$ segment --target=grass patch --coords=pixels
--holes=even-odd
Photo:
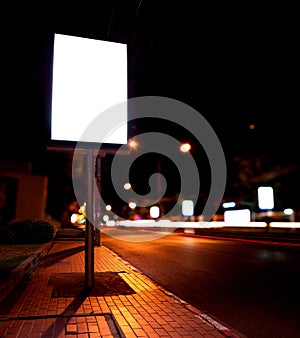
[[[37,250],[42,247],[43,244],[32,244],[28,245],[0,245],[0,282],[5,281],[9,275],[9,273],[27,258]]]

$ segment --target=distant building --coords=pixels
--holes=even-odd
[[[0,162],[0,222],[8,222],[14,220],[19,220],[31,218],[45,218],[45,212],[47,199],[48,181],[48,176],[37,175],[31,174],[31,163]]]

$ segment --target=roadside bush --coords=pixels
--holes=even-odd
[[[44,220],[42,221],[47,222],[53,227],[54,231],[54,236],[56,235],[57,231],[61,230],[62,226],[61,227],[61,222],[58,221],[54,219],[50,216],[49,215],[44,218],[39,220]]]
[[[50,222],[42,220],[38,220],[30,219],[31,220],[14,221],[9,224],[8,231],[7,240],[9,244],[38,244],[45,243],[49,241],[53,238],[54,234],[54,230],[53,226]]]

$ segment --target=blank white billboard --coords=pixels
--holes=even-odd
[[[274,197],[273,188],[268,186],[262,186],[258,188],[258,204],[260,209],[265,210],[270,210],[274,208]]]
[[[109,136],[97,133],[85,134],[83,139],[82,136],[88,125],[103,112],[117,104],[127,101],[127,45],[120,43],[59,34],[55,34],[54,39],[51,116],[51,140],[60,141],[76,141],[119,144],[126,144],[128,139],[127,130],[127,114],[126,105],[122,105],[121,109],[117,109],[109,118],[109,125],[113,124],[117,128]]]
[[[185,216],[193,216],[194,214],[194,204],[192,200],[183,200],[182,205],[182,214]]]

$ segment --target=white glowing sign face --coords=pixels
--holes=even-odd
[[[121,144],[127,144],[127,125],[123,125],[127,118],[127,112],[126,108],[118,110],[117,114],[110,115],[110,121],[113,120],[116,130],[107,137],[107,135],[87,135],[85,140],[81,138],[85,129],[99,114],[115,105],[127,101],[127,45],[118,43],[59,34],[55,34],[54,40],[52,95],[51,128],[51,140],[68,141],[76,141]]]
[[[224,213],[224,219],[225,223],[232,225],[242,225],[250,223],[251,219],[251,213],[249,209],[242,209],[240,210],[226,210]]]
[[[152,206],[150,209],[150,216],[153,218],[158,218],[160,215],[160,210],[158,206]]]
[[[258,204],[260,209],[265,210],[270,210],[274,208],[274,201],[273,188],[271,187],[265,186],[267,187],[259,187],[258,190]]]
[[[182,203],[182,214],[185,216],[192,216],[194,213],[194,204],[192,200],[184,200]]]

